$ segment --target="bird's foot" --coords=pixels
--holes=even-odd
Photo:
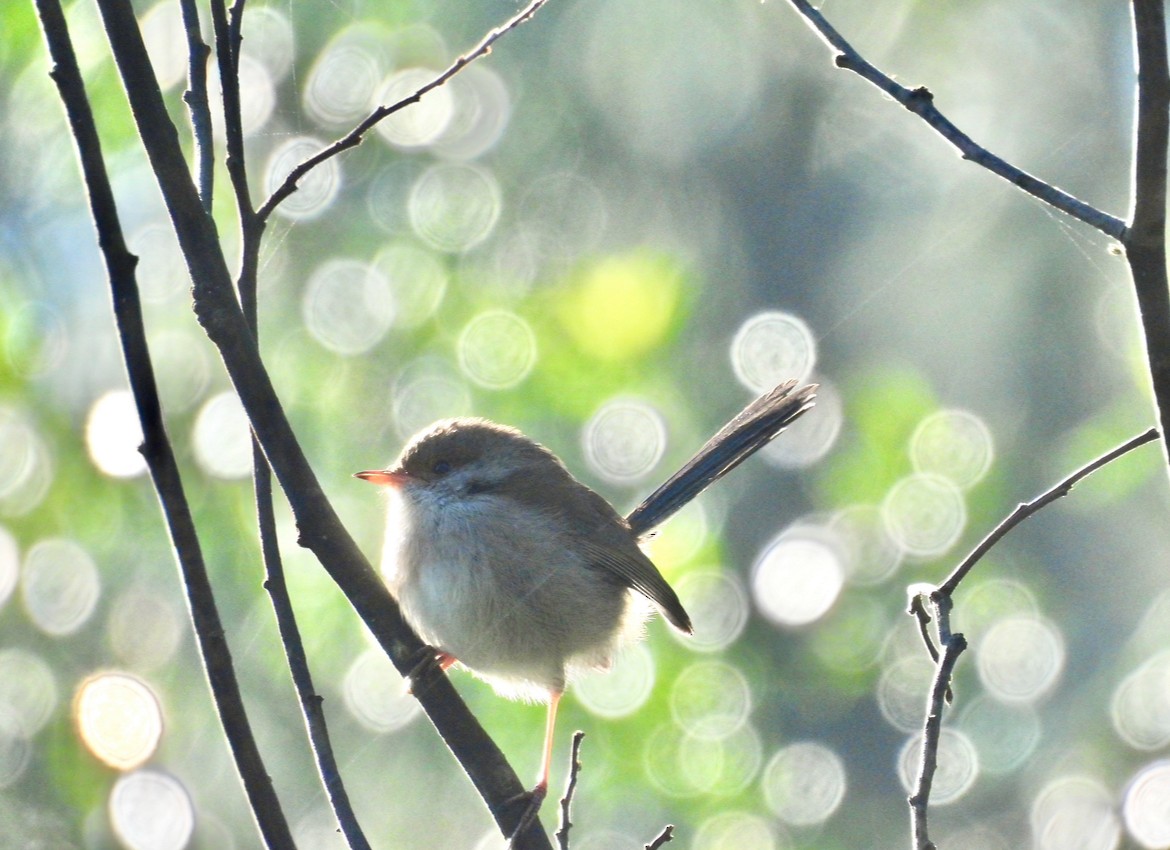
[[[516,803],[525,803],[525,807],[512,833],[509,837],[509,849],[513,846],[516,839],[534,822],[547,795],[547,782],[541,782],[532,789],[521,793],[511,798],[506,802],[510,805]]]
[[[438,673],[445,671],[458,661],[454,656],[425,644],[417,653],[418,659],[407,675],[407,693],[417,696],[426,691],[430,687]]]

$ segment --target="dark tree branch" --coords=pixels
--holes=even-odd
[[[1168,71],[1164,0],[1132,0],[1137,70],[1137,96],[1134,145],[1133,200],[1129,223],[1122,242],[1134,282],[1159,420],[1163,434],[1170,434],[1170,292],[1168,288],[1165,240],[1167,192],[1167,153],[1170,130],[1170,75]],[[1170,459],[1170,454],[1163,446],[1163,459]]]
[[[138,129],[169,212],[192,277],[195,314],[219,352],[268,461],[289,500],[299,527],[299,543],[311,549],[404,676],[415,664],[423,644],[405,622],[393,598],[338,519],[294,435],[233,293],[231,277],[210,218],[203,212],[185,167],[177,136],[156,83],[131,5],[125,0],[97,0]],[[437,677],[435,685],[419,696],[421,705],[464,769],[505,836],[511,833],[526,808],[523,799],[524,787],[497,747],[469,711],[446,677]],[[519,848],[550,848],[549,840],[536,820],[515,842]]]
[[[978,561],[1012,529],[1047,505],[1067,495],[1077,483],[1095,471],[1140,446],[1158,439],[1159,433],[1151,429],[1090,462],[1031,501],[1020,505],[993,529],[935,590],[914,592],[908,612],[917,619],[924,640],[936,665],[923,728],[923,742],[915,791],[908,799],[914,845],[917,850],[935,850],[928,833],[928,807],[933,778],[936,771],[943,707],[952,700],[951,685],[955,663],[967,646],[965,636],[951,631],[950,619],[954,591]],[[935,649],[927,626],[932,619],[925,605],[927,597],[933,607],[941,658]]]
[[[906,108],[921,118],[958,151],[962,157],[996,174],[1025,192],[1116,239],[1122,239],[1126,224],[1118,218],[1105,213],[1061,190],[1010,164],[976,143],[949,120],[935,107],[930,91],[924,87],[911,89],[901,85],[862,57],[808,0],[790,0],[791,4],[826,44],[836,52],[835,63],[838,67],[852,71],[880,89]]]
[[[418,101],[430,91],[443,85],[475,60],[490,53],[493,44],[501,37],[533,17],[548,0],[532,0],[529,4],[509,20],[491,30],[469,51],[458,57],[447,69],[409,96],[393,104],[378,107],[348,134],[298,165],[291,171],[284,181],[259,208],[258,217],[265,222],[278,205],[296,190],[299,180],[315,167],[344,151],[361,143],[366,132],[385,118]]]
[[[207,81],[207,62],[211,48],[203,41],[196,0],[181,0],[180,4],[188,47],[188,89],[182,97],[190,113],[196,160],[196,182],[204,208],[210,212],[213,198],[215,156]]]
[[[1076,484],[1091,473],[1138,447],[1158,439],[1160,433],[1155,429],[1149,429],[1084,466],[1031,501],[1020,505],[981,541],[969,555],[959,564],[938,588],[937,592],[951,597],[960,583],[978,561],[1012,529],[1050,503],[1067,495]]]
[[[127,249],[95,124],[59,0],[35,0],[44,35],[54,66],[53,73],[73,134],[110,283],[115,317],[129,380],[144,435],[142,450],[159,498],[183,578],[193,625],[217,711],[265,844],[270,848],[295,850],[291,833],[251,732],[195,528],[165,426],[146,337],[135,274],[137,259]]]

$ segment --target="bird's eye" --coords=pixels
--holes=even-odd
[[[439,460],[433,465],[432,470],[436,475],[444,475],[451,470],[451,463],[445,460]]]

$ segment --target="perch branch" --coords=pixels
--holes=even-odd
[[[340,521],[298,443],[233,293],[231,277],[211,220],[201,208],[185,164],[177,136],[154,77],[131,4],[125,0],[97,0],[134,118],[192,276],[195,314],[219,352],[263,451],[292,507],[300,532],[299,542],[313,552],[404,676],[414,665],[424,644],[405,622],[396,603]],[[424,711],[458,759],[504,834],[511,834],[527,806],[522,802],[524,787],[495,744],[467,708],[446,677],[438,677],[435,685],[419,697]],[[551,847],[537,820],[515,842],[520,849]]]

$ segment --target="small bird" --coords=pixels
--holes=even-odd
[[[639,635],[651,602],[678,631],[692,633],[692,624],[677,595],[639,546],[640,540],[699,493],[768,442],[812,405],[816,387],[789,381],[758,397],[702,447],[692,459],[625,518],[597,493],[574,478],[555,454],[515,429],[478,418],[442,419],[414,436],[390,468],[357,472],[354,476],[388,488],[390,498],[386,579],[408,622],[428,644],[442,670],[457,662],[492,684],[501,695],[549,702],[539,782],[532,792],[537,807],[547,792],[557,705],[569,682],[585,669],[608,668],[618,647]]]

